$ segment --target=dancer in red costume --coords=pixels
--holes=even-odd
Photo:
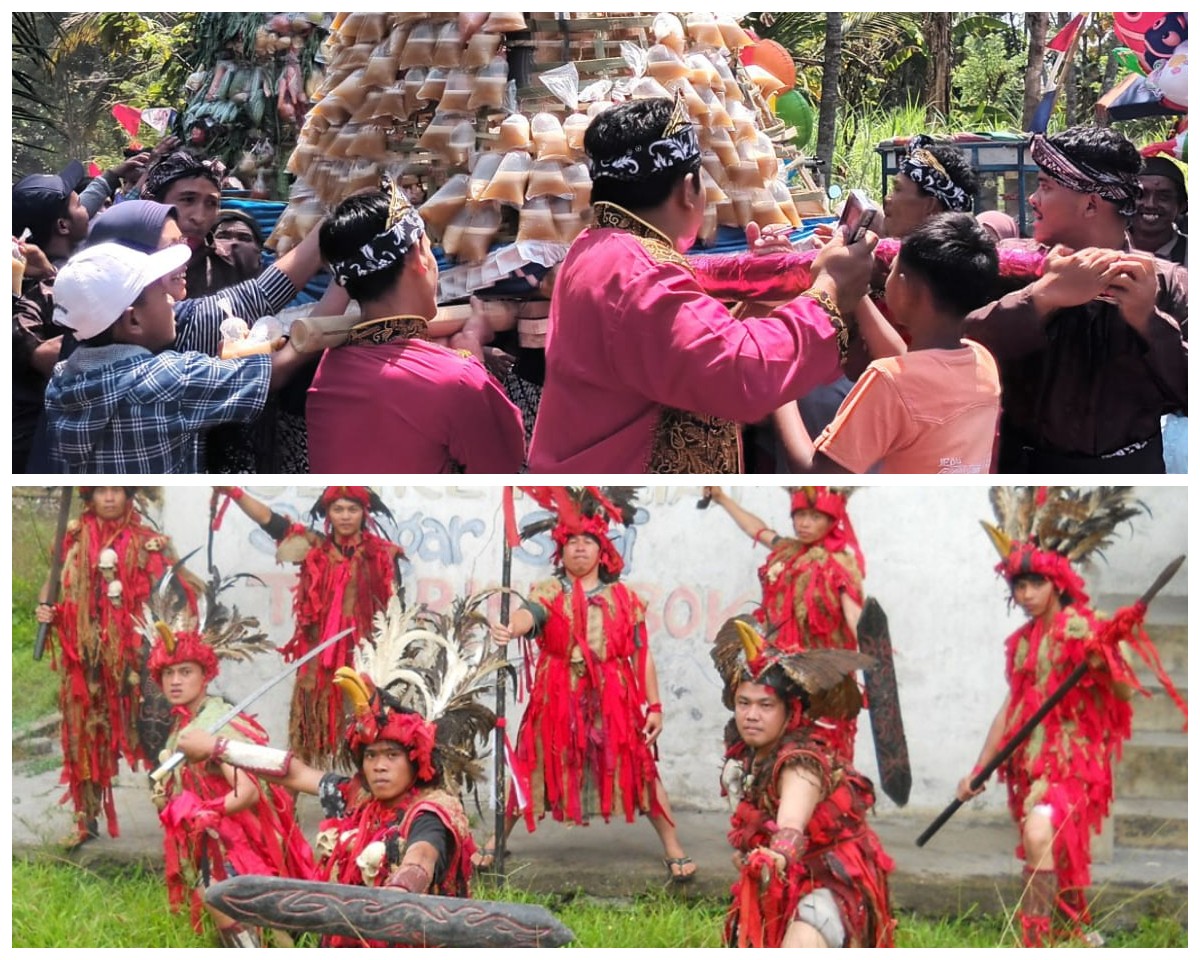
[[[719,487],[705,487],[703,493],[728,512],[742,531],[771,552],[758,572],[763,594],[762,605],[754,616],[769,634],[772,647],[786,654],[817,649],[858,649],[856,626],[862,610],[865,562],[847,511],[847,500],[853,488],[812,486],[791,488],[791,512],[794,537],[783,537],[741,506]],[[846,759],[852,760],[857,724],[853,718],[837,725],[835,740]]]
[[[210,884],[241,873],[312,879],[314,874],[311,852],[295,819],[293,797],[281,787],[263,781],[253,773],[214,760],[178,766],[156,786],[154,798],[164,830],[164,855],[171,910],[177,911],[190,890],[192,928],[200,934],[204,890]],[[208,684],[219,674],[218,657],[244,657],[271,649],[255,620],[237,619],[215,625],[202,635],[193,631],[174,631],[160,620],[150,630],[157,638],[147,665],[151,675],[163,688],[176,719],[165,752],[173,753],[181,733],[194,726],[205,730],[230,710],[230,703],[208,693]],[[267,734],[252,716],[240,714],[220,731],[222,737],[239,745],[234,750],[250,750],[267,742]],[[222,946],[258,947],[259,934],[209,907]]]
[[[318,880],[467,898],[474,847],[466,814],[457,797],[477,768],[476,743],[485,740],[496,719],[491,711],[474,701],[505,661],[492,653],[468,657],[466,650],[479,651],[477,601],[467,600],[455,621],[404,611],[393,597],[382,626],[356,658],[358,669],[342,666],[332,682],[344,692],[354,712],[344,738],[355,767],[353,776],[315,769],[287,752],[267,747],[247,753],[197,728],[187,731],[178,746],[191,759],[219,758],[231,766],[258,770],[289,789],[318,796],[324,815],[316,842]],[[320,945],[334,947],[391,945],[328,934]],[[434,661],[445,665],[440,675],[428,668]]]
[[[493,627],[493,636],[499,644],[531,634],[537,636],[538,652],[528,704],[518,732],[515,776],[529,792],[522,813],[530,832],[548,811],[556,820],[585,825],[597,813],[607,822],[616,811],[632,822],[636,813],[647,814],[660,838],[670,879],[677,883],[690,881],[697,867],[680,846],[664,786],[659,778],[653,747],[664,726],[654,659],[647,639],[644,602],[618,579],[624,562],[608,535],[609,521],[630,524],[635,511],[632,488],[522,488],[553,513],[556,577],[532,586],[529,599],[506,623]],[[506,837],[522,812],[515,788],[507,800]],[[480,854],[480,865],[491,865],[491,844]]]
[[[312,509],[311,516],[325,519],[324,535],[287,519],[236,487],[218,487],[279,544],[278,560],[300,564],[300,578],[294,590],[295,631],[291,640],[279,650],[289,662],[298,659],[326,639],[352,626],[355,630],[299,670],[293,694],[288,740],[298,756],[309,763],[328,765],[338,752],[346,715],[331,682],[337,667],[351,665],[354,651],[371,637],[373,616],[387,608],[390,597],[402,588],[398,564],[404,553],[401,548],[378,534],[374,514],[391,515],[373,491],[361,486],[328,486]]]
[[[72,847],[98,836],[98,817],[103,810],[110,836],[120,835],[112,789],[121,756],[134,771],[148,759],[137,726],[143,703],[143,639],[136,622],[154,588],[176,560],[168,539],[146,521],[133,500],[138,487],[80,487],[85,510],[69,526],[64,540],[61,601],[48,603],[50,584],[44,586],[36,614],[39,622],[53,624],[59,650],[53,666],[61,673],[60,703],[63,764],[61,782],[68,787],[61,802],[72,801],[77,826],[65,843]]]
[[[1091,833],[1099,833],[1114,796],[1113,766],[1131,732],[1133,691],[1142,689],[1117,645],[1125,641],[1153,666],[1160,682],[1186,715],[1186,709],[1162,668],[1141,623],[1146,608],[1141,604],[1119,611],[1109,622],[1092,611],[1084,582],[1072,566],[1109,542],[1114,527],[1141,511],[1130,499],[1129,488],[1095,488],[1088,492],[1059,487],[994,488],[992,498],[1000,528],[987,526],[1002,559],[996,569],[1009,582],[1012,599],[1030,620],[1006,640],[1006,674],[1010,691],[992,723],[975,769],[960,782],[957,795],[963,802],[983,791],[970,788],[972,778],[998,754],[1001,747],[1084,660],[1092,667],[1000,768],[1000,778],[1007,783],[1009,809],[1021,833],[1016,855],[1025,861],[1024,887],[1018,912],[1024,946],[1049,946],[1060,933],[1051,927],[1056,911],[1064,921],[1066,934],[1094,944],[1103,940],[1084,929],[1091,919],[1085,892],[1091,881]]]
[[[711,655],[724,683],[724,703],[735,715],[727,731],[726,766],[722,777],[723,789],[737,801],[729,835],[740,877],[735,884],[725,932],[726,945],[745,947],[893,947],[895,922],[889,910],[888,876],[894,866],[866,819],[874,803],[874,786],[842,757],[817,721],[824,717],[845,722],[861,709],[861,696],[853,673],[873,661],[853,651],[833,650],[785,653],[769,647],[749,620],[727,621],[714,642]]]

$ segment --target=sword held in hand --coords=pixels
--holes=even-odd
[[[292,663],[279,673],[265,682],[205,729],[207,733],[215,734],[280,682],[297,671],[302,666],[333,644],[353,632],[354,628],[350,627],[327,639]],[[158,783],[187,759],[181,751],[176,751],[149,775],[153,782]]]

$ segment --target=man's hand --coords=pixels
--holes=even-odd
[[[1091,248],[1075,251],[1057,244],[1046,254],[1043,276],[1030,287],[1041,316],[1046,316],[1058,310],[1088,303],[1104,293],[1117,271],[1116,265],[1124,255],[1118,250]]]
[[[55,606],[47,602],[42,602],[37,605],[35,612],[35,617],[38,623],[45,624],[53,624],[55,615]]]
[[[494,642],[502,646],[506,644],[515,637],[508,624],[497,623],[490,626],[490,633]]]
[[[193,725],[182,732],[179,737],[175,748],[184,755],[191,762],[198,762],[208,760],[215,748],[216,736],[211,733]]]
[[[748,250],[754,254],[766,254],[789,253],[794,250],[788,237],[790,226],[775,224],[762,228],[752,220],[747,226],[745,231]]]
[[[152,163],[169,154],[179,147],[181,140],[176,136],[172,135],[163,138],[151,149],[150,154],[149,162]]]
[[[986,791],[986,782],[976,789],[972,790],[970,785],[977,772],[973,771],[959,782],[956,791],[956,796],[959,801],[964,803],[980,795]]]
[[[1148,339],[1151,320],[1155,307],[1158,291],[1157,274],[1154,265],[1155,258],[1152,254],[1143,252],[1129,252],[1122,254],[1113,267],[1114,274],[1104,294],[1112,299],[1118,307],[1123,320],[1141,336]]]
[[[151,159],[151,151],[144,151],[125,160],[121,163],[109,168],[106,174],[115,178],[128,181],[137,177],[144,171]]]
[[[873,252],[878,240],[877,234],[868,232],[861,241],[848,245],[843,231],[839,230],[817,255],[812,264],[813,289],[825,289],[834,298],[841,313],[847,318],[851,315],[857,302],[867,293],[874,262]]]
[[[25,241],[20,241],[18,245],[21,252],[25,259],[25,277],[38,280],[53,278],[57,271],[42,249],[36,245]]]

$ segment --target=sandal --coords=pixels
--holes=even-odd
[[[687,856],[673,858],[664,858],[663,862],[667,870],[669,882],[678,885],[686,884],[693,881],[696,871],[693,859]],[[694,868],[688,873],[685,868],[690,865]]]

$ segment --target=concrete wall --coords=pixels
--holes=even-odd
[[[955,782],[972,766],[988,726],[1004,695],[1002,640],[1021,622],[1007,607],[1005,586],[992,571],[997,558],[978,521],[991,518],[987,487],[940,486],[862,487],[852,498],[850,512],[867,560],[866,591],[878,598],[889,616],[914,778],[910,808],[938,809],[952,797]],[[622,543],[628,581],[648,602],[651,643],[657,661],[666,725],[660,743],[661,771],[673,802],[682,808],[717,809],[723,805],[716,788],[722,729],[728,717],[706,648],[725,618],[753,607],[760,595],[755,571],[767,552],[751,544],[722,509],[696,510],[699,487],[663,486],[643,489],[643,510]],[[396,517],[391,532],[407,552],[407,597],[443,610],[458,593],[499,584],[503,528],[500,487],[386,486],[377,488]],[[1107,557],[1083,571],[1101,608],[1139,594],[1168,560],[1186,550],[1187,505],[1184,487],[1142,487],[1135,492],[1153,513],[1121,529]],[[279,645],[291,634],[290,592],[296,569],[275,564],[270,539],[232,505],[215,540],[215,563],[223,573],[254,572],[268,586],[240,585],[231,595],[242,611],[258,615]],[[206,544],[209,487],[170,487],[166,492],[161,521],[181,554]],[[734,489],[740,503],[782,531],[789,528],[787,495],[780,486],[744,486]],[[261,657],[249,665],[227,666],[217,685],[234,701],[282,667],[278,657]],[[514,552],[513,585],[519,590],[548,575],[552,545],[545,535]],[[279,511],[295,516],[305,514],[321,490],[314,486],[247,488]],[[284,738],[290,687],[284,683],[254,709],[278,743]],[[876,777],[868,723],[863,720],[856,754],[863,771]],[[1186,612],[1186,567],[1163,594],[1163,604]],[[518,492],[517,515],[522,522],[540,509]],[[206,554],[202,548],[188,565],[203,574]],[[983,802],[999,810],[1001,794],[992,790]]]

